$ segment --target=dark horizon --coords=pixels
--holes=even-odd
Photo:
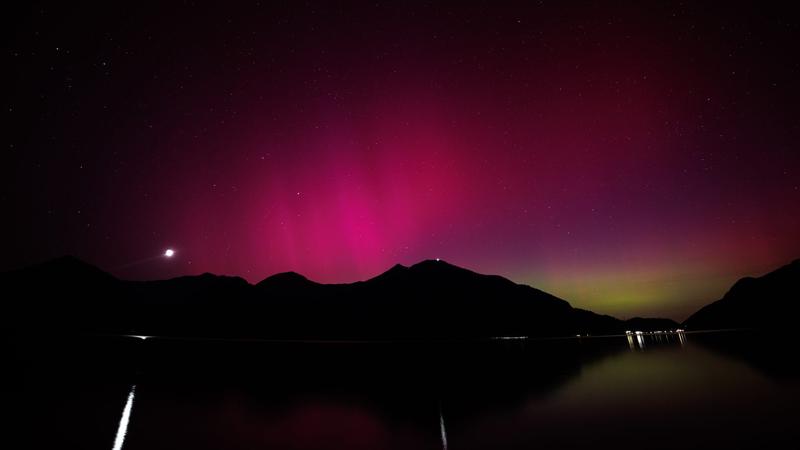
[[[266,275],[254,282],[234,274],[217,274],[208,272],[182,275],[172,278],[146,279],[129,279],[122,277],[115,277],[120,281],[143,282],[168,282],[191,278],[201,279],[208,276],[215,278],[240,279],[250,287],[258,287],[273,282],[281,285],[288,283],[289,290],[282,289],[278,294],[279,298],[267,300],[279,300],[284,296],[303,296],[308,294],[303,291],[309,286],[330,287],[355,286],[393,277],[399,272],[407,272],[423,266],[445,268],[481,277],[498,278],[516,285],[538,289],[535,285],[518,282],[500,274],[489,274],[481,273],[465,267],[457,266],[438,258],[425,260],[407,266],[398,263],[370,277],[348,283],[322,283],[294,271],[278,272]],[[85,274],[72,272],[76,267],[85,266],[109,275],[114,276],[110,271],[71,255],[65,255],[54,259],[39,262],[30,266],[21,267],[6,273],[0,272],[9,282],[17,282],[19,275],[28,272],[36,273],[37,269],[48,266],[56,272],[48,271],[44,274],[69,282],[72,276]],[[666,328],[673,329],[693,318],[699,312],[717,303],[720,298],[707,300],[702,307],[683,318],[664,316],[646,316],[642,314],[634,314],[630,316],[615,316],[601,310],[588,310],[592,313],[611,316],[624,321],[640,319],[668,319],[675,323]],[[750,274],[740,278],[726,290],[726,297],[736,292],[736,288],[747,280],[774,277],[775,273],[800,270],[800,257],[764,274]],[[794,290],[796,286],[784,285],[764,287],[759,291],[752,292],[746,295],[757,297],[763,295],[782,297]],[[768,314],[772,312],[765,309],[765,305],[754,304],[747,305],[746,315]],[[557,299],[568,303],[573,307],[577,308],[569,299],[552,296]],[[428,280],[432,283],[449,282],[446,278]],[[747,319],[737,326],[748,328]],[[147,263],[153,262],[149,259],[140,262]],[[73,282],[84,283],[79,278]],[[545,291],[540,291],[549,296],[553,295]],[[224,296],[226,292],[219,292],[218,295]],[[384,295],[391,295],[391,292],[384,292]],[[374,293],[376,297],[380,298],[380,294]],[[784,275],[790,278],[795,275]],[[488,302],[487,307],[493,307]],[[47,283],[44,279],[39,281]],[[92,288],[91,283],[87,287]]]

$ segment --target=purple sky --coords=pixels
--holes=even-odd
[[[402,4],[338,6],[292,2],[278,6],[255,3],[210,7],[131,4],[128,9],[37,5],[10,14],[3,63],[14,84],[5,101],[5,149],[2,155],[2,269],[12,268],[70,252],[124,278],[160,278],[208,271],[242,276],[253,282],[276,272],[294,270],[321,282],[348,282],[373,276],[394,265],[437,257],[480,272],[495,273],[548,290],[578,306],[620,316],[662,315],[680,319],[722,294],[738,277],[763,273],[800,256],[800,170],[798,92],[800,64],[798,15],[775,7],[687,5],[521,3],[516,5]],[[170,246],[178,253],[170,260],[154,258]]]

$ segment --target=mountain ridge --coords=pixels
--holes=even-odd
[[[800,259],[795,259],[789,263],[759,277],[746,276],[737,280],[721,298],[702,307],[683,322],[686,327],[692,329],[720,329],[751,328],[766,329],[778,327],[792,327],[800,311]]]
[[[24,301],[12,302],[8,311],[15,327],[93,333],[200,336],[294,338],[461,338],[503,336],[564,336],[621,333],[630,326],[626,321],[574,308],[565,300],[531,286],[516,283],[502,276],[482,274],[439,260],[425,260],[410,266],[397,265],[369,279],[347,284],[321,284],[294,272],[277,273],[253,285],[242,278],[207,273],[153,281],[121,280],[73,257],[66,257],[26,268],[0,274],[0,284],[11,292],[24,292]]]

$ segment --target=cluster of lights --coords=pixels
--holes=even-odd
[[[676,330],[660,331],[662,330],[648,332],[638,331],[633,332],[631,331],[626,331],[625,334],[628,335],[648,335],[667,334],[684,333],[684,329],[674,329]]]

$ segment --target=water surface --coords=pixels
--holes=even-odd
[[[435,343],[281,343],[79,338],[42,339],[10,338],[5,340],[11,366],[3,374],[5,424],[9,426],[8,438],[21,443],[14,448],[149,449],[511,449],[534,448],[770,448],[797,442],[800,413],[800,384],[789,341],[755,332],[647,336],[632,342],[626,336],[533,341],[519,340]]]

